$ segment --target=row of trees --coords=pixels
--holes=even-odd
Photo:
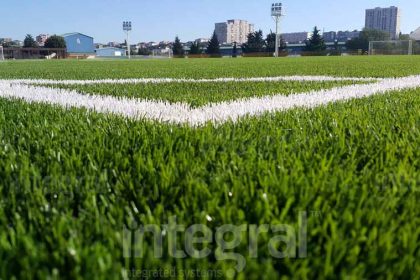
[[[263,32],[260,30],[257,31],[249,34],[247,42],[242,47],[243,53],[261,53],[259,52],[274,53],[275,51],[276,37],[276,33],[270,32],[264,40],[263,36]],[[310,39],[306,43],[304,50],[305,52],[309,52],[313,54],[321,54],[325,52],[327,48],[323,38],[320,33],[320,30],[315,27],[312,35]],[[279,52],[285,52],[287,45],[283,38],[281,36],[279,47]]]
[[[248,34],[247,43],[242,45],[242,49],[243,53],[275,53],[275,43],[276,37],[275,33],[271,32],[264,38],[262,29]],[[390,40],[390,35],[386,32],[376,30],[364,29],[358,38],[354,38],[346,42],[346,49],[352,51],[360,51],[367,52],[369,48],[369,41],[385,41]],[[304,54],[315,55],[327,55],[327,47],[319,29],[314,27],[311,38],[308,39],[304,48]],[[215,32],[214,32],[212,37],[207,46],[204,50],[199,42],[194,42],[192,45],[189,53],[195,55],[205,53],[209,55],[220,55],[220,44]],[[177,56],[183,56],[185,53],[184,49],[178,36],[177,36],[173,45],[173,53]],[[279,48],[279,52],[285,52],[287,46],[285,41],[281,37]],[[329,53],[333,55],[340,53],[340,49],[336,41],[335,48]],[[233,56],[237,56],[237,47],[235,42],[233,52]]]
[[[243,44],[242,47],[242,51],[245,53],[260,53],[264,52],[269,53],[274,53],[275,51],[275,46],[276,34],[272,32],[271,32],[267,35],[265,39],[264,38],[262,30],[259,30],[252,33],[248,34],[247,41],[247,43]],[[286,48],[286,44],[282,37],[280,41],[279,51],[284,51]]]
[[[66,43],[63,37],[55,35],[49,37],[46,41],[44,45],[44,48],[66,48]],[[38,44],[30,34],[27,34],[24,40],[23,47],[24,48],[38,48],[39,46]]]
[[[391,39],[389,33],[383,31],[368,29],[364,29],[360,34],[358,38],[354,38],[346,42],[346,49],[356,51],[360,50],[366,53],[369,49],[369,42],[372,41],[387,41]],[[399,38],[402,39],[404,38]]]
[[[276,33],[270,32],[264,39],[263,30],[259,30],[248,34],[246,43],[242,45],[242,49],[243,53],[274,53],[275,51]],[[220,43],[215,32],[214,32],[210,41],[205,49],[203,49],[199,42],[194,42],[191,46],[189,54],[196,55],[205,53],[209,55],[220,55]],[[319,53],[325,52],[326,48],[325,42],[320,34],[320,31],[315,27],[312,37],[308,41],[305,50],[306,52]],[[177,36],[172,48],[174,56],[181,56],[185,55],[185,51],[179,37]],[[280,38],[279,51],[285,53],[287,45],[283,38]],[[234,42],[233,51],[233,56],[237,56],[237,44]]]
[[[275,40],[276,36],[272,31],[268,34],[265,40],[263,38],[263,32],[260,30],[248,35],[248,41],[242,47],[244,53],[273,52],[275,51]],[[365,29],[360,34],[358,38],[354,38],[346,42],[346,49],[352,51],[360,51],[367,52],[369,49],[369,41],[386,41],[390,40],[390,34],[386,32],[377,30]],[[304,54],[317,55],[327,55],[327,47],[319,29],[315,25],[311,38],[308,39],[304,48]],[[281,39],[279,50],[280,52],[285,50],[287,46],[282,37]],[[334,48],[330,53],[331,54],[341,53],[337,41]],[[401,36],[399,40],[409,40],[406,38]]]
[[[357,38],[354,38],[346,42],[346,49],[350,51],[358,51],[367,52],[369,49],[369,42],[374,41],[388,41],[391,39],[389,33],[380,30],[364,29]],[[319,30],[315,27],[311,38],[307,42],[304,51],[314,54],[326,54],[327,47],[321,34]],[[339,52],[338,44],[336,41],[335,51]],[[404,40],[403,36],[399,39]]]
[[[275,50],[275,43],[276,35],[272,32],[267,35],[266,39],[263,38],[263,32],[259,30],[248,35],[248,39],[246,43],[242,45],[242,51],[245,53],[272,52],[272,54]],[[196,55],[202,54],[215,55],[215,56],[220,55],[220,43],[215,32],[214,32],[212,36],[205,49],[203,49],[199,42],[195,42],[191,45],[189,54]],[[172,49],[175,56],[181,56],[185,54],[183,46],[178,36],[175,39]],[[237,55],[237,43],[235,42],[233,46],[233,56],[236,57]],[[279,47],[281,51],[285,51],[286,45],[282,38],[280,47]]]
[[[202,53],[204,52],[209,55],[213,55],[216,56],[220,55],[220,43],[215,32],[214,32],[211,39],[207,45],[206,49],[204,50],[201,46],[199,42],[194,42],[191,46],[189,54],[196,55],[204,54]],[[181,42],[178,36],[177,36],[173,45],[172,50],[174,55],[177,56],[182,56],[186,53]]]

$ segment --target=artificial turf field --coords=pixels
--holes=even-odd
[[[11,98],[0,97],[0,279],[68,279],[181,278],[295,279],[418,279],[420,274],[420,147],[420,88],[412,88],[306,108],[298,108],[247,116],[218,123],[209,122],[198,126],[140,118],[135,119],[74,107],[66,107]],[[0,63],[0,79],[11,81],[20,79],[43,80],[163,79],[191,79],[187,81],[130,83],[66,84],[42,85],[59,93],[64,90],[90,95],[164,102],[165,106],[185,104],[194,108],[238,100],[278,95],[287,96],[306,92],[364,84],[369,86],[369,81],[334,80],[330,81],[242,81],[243,78],[291,76],[320,76],[352,78],[397,78],[420,75],[420,57],[415,56],[363,57],[200,59],[180,59],[156,61],[17,61]],[[152,235],[144,235],[143,258],[135,254],[137,243],[129,238],[130,252],[126,253],[127,231],[133,224],[163,227],[175,216],[177,224],[187,227],[196,224],[205,225],[213,234],[212,239],[196,248],[208,248],[207,257],[173,257],[167,248],[172,242],[163,236],[161,257],[155,258]],[[268,247],[275,233],[271,230],[258,236],[258,254],[250,254],[250,225],[287,225],[296,230],[297,243],[306,247],[306,254],[279,258],[273,257]],[[242,238],[235,246],[221,250],[215,234],[223,225],[248,226],[242,233],[226,236],[226,241]],[[301,215],[306,212],[306,242],[300,244]],[[185,233],[180,232],[175,247],[186,252]],[[225,82],[196,82],[199,79],[234,78]],[[280,252],[288,243],[278,242],[275,247]],[[236,267],[244,260],[245,266]]]

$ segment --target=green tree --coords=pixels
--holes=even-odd
[[[147,48],[141,47],[138,49],[138,53],[136,54],[146,56],[151,54],[151,51]]]
[[[191,45],[189,54],[195,55],[200,54],[202,54],[202,50],[199,42],[197,40],[195,43],[194,41],[192,45]]]
[[[360,34],[358,38],[354,38],[346,42],[346,48],[349,50],[361,50],[366,53],[369,49],[369,42],[372,41],[386,41],[390,40],[390,34],[386,32],[378,30],[368,29],[364,29]]]
[[[65,49],[66,47],[66,43],[63,37],[55,35],[54,35],[50,37],[46,40],[44,47],[47,48],[60,48]]]
[[[320,33],[320,30],[315,26],[311,37],[306,43],[305,49],[303,49],[307,52],[309,52],[314,55],[321,55],[325,54],[326,48],[327,48],[323,38]]]
[[[174,55],[177,56],[183,56],[184,54],[184,49],[182,44],[178,36],[176,36],[172,49]]]
[[[211,39],[208,44],[206,51],[206,53],[210,55],[214,55],[216,56],[220,55],[220,44],[216,34],[216,32],[214,32]]]
[[[263,33],[261,29],[252,33],[248,34],[247,39],[247,43],[243,44],[242,48],[244,53],[253,53],[264,52],[265,50],[265,41],[263,37]]]
[[[24,46],[22,47],[27,48],[37,48],[38,46],[37,42],[33,39],[32,35],[28,34],[27,34],[24,40]]]
[[[411,40],[410,35],[408,34],[404,34],[400,33],[399,38],[399,40],[406,41]]]
[[[275,48],[276,34],[272,32],[268,33],[270,34],[267,34],[265,42],[266,51],[272,53],[276,52],[275,51]],[[280,37],[280,39],[279,52],[283,52],[286,50],[287,46],[287,45],[283,37]]]

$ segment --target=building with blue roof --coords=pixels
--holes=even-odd
[[[95,50],[96,56],[99,57],[109,58],[114,57],[126,57],[126,50],[121,48],[113,47],[106,47],[104,48],[99,48]]]
[[[67,48],[67,52],[69,56],[88,56],[95,55],[94,41],[93,37],[91,37],[87,35],[75,32],[73,33],[69,33],[61,35],[64,39],[66,43]]]

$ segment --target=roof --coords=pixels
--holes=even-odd
[[[93,39],[93,37],[77,32],[74,32],[70,33],[66,33],[60,36],[62,37],[66,37],[74,35],[82,35],[86,37],[88,37]]]
[[[100,50],[114,49],[115,50],[124,50],[126,49],[115,47],[105,47],[103,48],[96,48],[95,51]]]
[[[414,39],[415,40],[420,40],[420,27],[418,28],[410,34],[410,38]]]

